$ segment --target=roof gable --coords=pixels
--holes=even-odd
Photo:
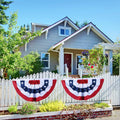
[[[63,43],[68,40],[78,34],[84,30],[88,28],[92,29],[93,33],[94,32],[106,42],[109,43],[114,43],[111,39],[106,36],[102,31],[91,22],[89,23],[83,27],[79,29],[79,30],[67,37],[62,40],[50,48],[51,49],[53,49],[61,44],[65,44]]]
[[[76,25],[75,24],[70,18],[66,17],[64,17],[64,18],[51,25],[42,31],[42,33],[43,33],[54,27],[63,22],[65,21],[69,22],[67,23],[76,30],[79,30],[79,27]]]

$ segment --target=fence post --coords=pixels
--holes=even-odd
[[[65,65],[65,69],[66,77],[68,77],[68,68],[66,63]]]
[[[78,74],[80,77],[81,79],[82,77],[82,69],[79,63],[78,65]]]
[[[9,83],[9,106],[11,106],[11,92],[12,80],[10,78],[8,85]]]

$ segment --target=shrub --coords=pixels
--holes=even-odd
[[[96,108],[105,108],[110,106],[106,103],[95,103],[94,106]]]
[[[37,106],[36,108],[35,104],[31,103],[25,103],[22,107],[21,112],[19,113],[24,114],[31,114],[37,112]]]
[[[55,102],[50,102],[43,104],[39,107],[40,111],[41,112],[45,112],[54,111],[58,111],[62,110],[65,106],[65,104],[61,101],[53,101]]]
[[[9,113],[16,113],[17,112],[17,108],[18,104],[14,105],[13,105],[8,108]]]
[[[82,78],[88,78],[93,77],[93,75],[83,75]]]
[[[87,73],[89,73],[91,75],[103,73],[102,72],[105,61],[106,63],[107,64],[106,60],[107,62],[107,56],[106,58],[104,54],[103,56],[103,50],[102,46],[99,46],[99,48],[94,48],[90,50],[89,51],[89,57],[86,57],[82,58],[82,65],[83,63],[85,70],[86,68]]]
[[[66,106],[64,110],[68,111],[73,110],[81,110],[82,111],[83,110],[94,109],[94,106],[91,104],[74,104]]]
[[[58,73],[58,70],[54,70],[51,72],[55,73]]]
[[[73,110],[82,110],[80,111],[85,110],[89,110],[99,108],[103,108],[108,107],[110,106],[106,103],[97,103],[93,104],[72,104],[64,107],[66,108],[63,110],[68,110],[66,111]]]
[[[113,75],[119,75],[119,65],[120,57],[120,53],[117,53],[113,55]]]

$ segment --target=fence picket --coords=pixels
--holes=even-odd
[[[120,74],[119,74],[118,78],[119,80],[119,84],[118,82],[119,86],[118,89],[119,87],[119,96],[118,94],[119,104],[117,105],[120,105]]]
[[[9,83],[9,106],[11,106],[11,90],[12,84],[11,86],[12,82],[10,78]]]
[[[4,81],[6,80],[2,79],[2,92],[1,97],[2,95],[1,102],[1,106],[4,106],[4,96],[5,98],[4,94],[5,96],[4,91]]]
[[[8,80],[5,80],[5,90],[4,88],[5,92],[5,106],[7,106],[8,102],[8,90],[9,92],[8,84]]]
[[[120,105],[120,76],[111,76],[110,73],[105,73],[107,74],[97,76],[96,78],[104,78],[104,83],[102,88],[98,94],[94,97],[89,100],[87,100],[88,102],[92,101],[105,100],[111,100],[112,105]],[[62,83],[61,85],[61,80],[67,77],[61,76],[59,76],[61,75],[53,73],[46,71],[48,72],[39,73],[31,75],[29,75],[19,78],[20,79],[41,79],[48,78],[46,79],[53,78],[57,79],[57,82],[55,88],[51,94],[45,99],[41,101],[36,103],[37,104],[41,104],[50,101],[61,100],[66,103],[83,103],[86,101],[82,101],[76,100],[72,98],[67,94],[63,88]],[[19,106],[23,105],[26,101],[19,96],[16,92],[13,86],[12,81],[13,80],[8,80],[0,79],[1,86],[0,87],[1,91],[0,106],[4,108],[4,106],[16,105],[14,104],[18,103]]]
[[[16,92],[12,84],[12,90],[13,92],[12,97],[13,103],[11,104],[15,105],[15,92]]]

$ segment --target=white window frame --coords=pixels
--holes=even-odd
[[[48,61],[48,67],[42,67],[45,69],[50,69],[50,53],[42,52],[40,53],[41,57],[40,55],[41,62],[44,61]],[[42,60],[42,54],[48,54],[49,56],[48,60]]]
[[[78,69],[77,64],[77,56],[82,56],[83,58],[83,55],[81,54],[76,54],[76,69]]]
[[[59,26],[58,28],[59,36],[67,36],[71,35],[71,27],[69,27]],[[61,29],[67,30],[65,29],[69,30],[69,35],[63,34],[65,35],[61,34]]]

